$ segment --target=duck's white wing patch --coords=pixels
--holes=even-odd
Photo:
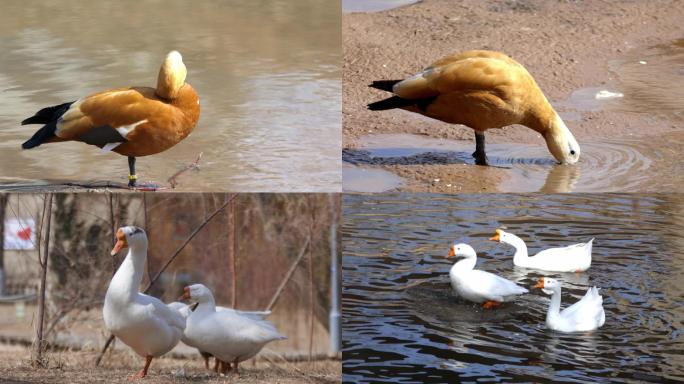
[[[122,137],[126,138],[136,127],[147,122],[149,120],[145,119],[128,125],[124,125],[116,128],[116,129]]]
[[[111,151],[115,148],[119,146],[123,142],[118,142],[114,143],[109,143],[103,146],[101,150],[101,153],[106,153]]]

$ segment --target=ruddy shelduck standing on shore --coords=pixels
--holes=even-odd
[[[192,86],[185,82],[187,70],[178,51],[171,51],[166,57],[160,69],[156,88],[144,87],[127,87],[96,93],[76,101],[45,108],[23,121],[21,125],[32,124],[45,124],[31,138],[22,145],[22,149],[30,149],[45,143],[65,141],[78,141],[97,146],[104,151],[112,151],[128,157],[129,171],[129,187],[135,187],[137,178],[135,171],[136,157],[151,155],[167,150],[178,143],[190,134],[198,121],[200,113],[199,98]]]
[[[574,164],[579,160],[580,148],[573,135],[553,108],[533,78],[523,66],[503,53],[483,50],[473,50],[451,55],[437,61],[416,75],[404,80],[391,80],[373,81],[371,87],[394,93],[392,97],[368,105],[369,110],[385,110],[399,108],[417,113],[452,124],[462,124],[474,129],[476,138],[476,150],[473,154],[477,165],[487,165],[484,131],[491,128],[500,128],[514,124],[524,125],[540,133],[544,138],[551,154],[561,163]]]

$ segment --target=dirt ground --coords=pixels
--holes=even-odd
[[[471,129],[424,118],[401,110],[373,112],[366,109],[367,104],[387,97],[388,93],[368,88],[368,84],[377,79],[400,79],[414,74],[432,62],[450,53],[472,49],[486,49],[502,51],[524,64],[552,102],[566,100],[574,90],[586,87],[610,86],[615,80],[608,61],[629,57],[635,48],[667,43],[682,37],[681,21],[684,17],[684,7],[676,0],[645,2],[636,1],[510,0],[466,1],[425,0],[417,4],[375,13],[351,13],[343,15],[343,148],[356,148],[360,136],[382,133],[407,133],[459,140],[472,140],[474,149],[474,136]],[[497,169],[479,170],[470,165],[440,166],[428,164],[382,167],[407,178],[406,190],[415,191],[492,192],[508,176]],[[678,128],[679,122],[646,114],[612,110],[582,112],[581,119],[568,124],[579,143],[610,138],[633,136],[656,136]],[[487,130],[487,143],[516,143],[529,142],[545,145],[536,132],[519,125],[500,130]],[[468,182],[449,187],[432,185],[428,180],[460,178]]]
[[[141,368],[144,361],[131,353],[119,352],[109,353],[99,367],[95,367],[94,362],[97,355],[96,351],[85,352],[63,351],[47,353],[47,368],[33,368],[30,364],[30,352],[25,347],[2,345],[0,349],[0,382],[9,383],[129,383],[128,376],[134,374]],[[341,381],[341,362],[337,360],[330,360],[307,362],[265,361],[261,360],[254,365],[248,362],[240,365],[240,375],[228,374],[224,377],[205,370],[203,361],[199,357],[194,359],[162,358],[153,360],[147,377],[139,382],[148,383],[248,383],[282,383],[286,384],[305,383],[336,383]]]

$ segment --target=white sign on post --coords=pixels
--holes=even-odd
[[[35,232],[36,228],[34,219],[29,218],[25,219],[17,219],[13,218],[5,220],[4,247],[5,250],[31,250],[35,249]]]

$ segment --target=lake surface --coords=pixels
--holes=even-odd
[[[538,382],[548,380],[572,382],[593,382],[611,380],[636,382],[684,379],[684,338],[681,332],[684,320],[684,284],[680,277],[684,271],[684,196],[597,194],[548,195],[471,195],[388,194],[382,195],[345,195],[344,200],[343,376],[345,382],[450,382],[469,381]],[[550,298],[536,289],[499,309],[486,311],[457,297],[451,290],[448,273],[453,261],[445,258],[453,242],[466,242],[478,251],[478,268],[496,273],[530,289],[541,275],[538,271],[515,268],[512,262],[513,248],[488,240],[500,226],[526,240],[531,255],[545,248],[583,242],[595,236],[592,267],[583,274],[546,274],[563,281],[562,307],[581,299],[589,286],[596,285],[603,296],[607,322],[602,328],[590,334],[561,334],[545,329],[544,322]]]
[[[188,70],[187,81],[199,92],[202,110],[199,123],[191,136],[167,152],[138,159],[138,174],[142,182],[165,184],[168,178],[203,153],[200,172],[188,172],[179,178],[179,190],[210,191],[339,191],[341,187],[341,8],[338,2],[272,0],[242,2],[202,1],[139,2],[128,0],[105,4],[68,1],[8,2],[0,15],[0,122],[0,183],[25,185],[46,184],[67,180],[74,182],[106,180],[126,183],[128,170],[126,158],[113,153],[101,154],[98,148],[79,143],[52,144],[24,152],[19,147],[39,126],[19,126],[20,121],[46,106],[74,100],[100,90],[133,85],[155,86],[160,64],[168,51],[175,49],[181,52]]]

